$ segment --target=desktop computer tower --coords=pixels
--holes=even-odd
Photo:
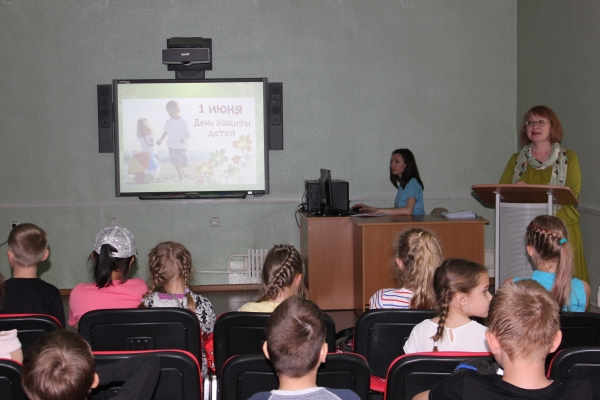
[[[347,181],[339,180],[332,180],[332,193],[333,207],[338,209],[349,210],[349,186]],[[305,184],[307,211],[312,212],[319,211],[321,197],[319,184],[319,180],[306,180]]]

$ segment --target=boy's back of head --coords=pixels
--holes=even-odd
[[[95,376],[95,365],[89,344],[79,334],[63,329],[59,329],[46,334],[36,341],[26,354],[23,362],[22,379],[22,385],[30,400],[54,400],[65,399],[82,400],[88,398]]]
[[[271,363],[277,375],[283,375],[293,378],[303,377],[316,368],[320,362],[320,353],[325,342],[326,326],[324,315],[320,308],[311,301],[297,296],[292,296],[278,306],[267,321],[266,328],[267,349]]]
[[[512,362],[521,361],[543,363],[553,344],[556,334],[560,329],[559,306],[553,296],[542,286],[534,280],[523,280],[515,283],[507,282],[500,287],[490,303],[489,316],[489,331],[496,336],[503,350],[508,356]]]
[[[12,229],[9,235],[8,242],[8,250],[12,252],[15,262],[22,266],[28,266],[35,265],[45,259],[48,246],[48,239],[45,231],[33,224],[29,223],[23,223]]]

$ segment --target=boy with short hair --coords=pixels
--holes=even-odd
[[[467,369],[442,381],[427,392],[420,393],[414,399],[506,399],[592,399],[592,390],[589,382],[583,376],[571,376],[553,381],[546,378],[545,371],[545,361],[548,354],[556,350],[561,342],[562,334],[560,330],[559,305],[551,294],[537,282],[532,280],[525,280],[514,283],[510,281],[502,285],[490,303],[489,316],[489,329],[486,333],[486,339],[496,360],[504,369],[504,375],[482,375],[475,371]]]
[[[190,137],[189,128],[187,123],[180,115],[179,103],[175,100],[170,100],[166,106],[166,110],[171,118],[165,122],[164,132],[160,139],[155,143],[160,146],[162,142],[168,135],[167,144],[171,163],[175,166],[180,182],[184,182],[184,174],[183,167],[186,167],[188,163],[188,157],[186,151],[188,146],[187,141]]]
[[[4,305],[0,310],[1,314],[44,314],[54,316],[65,328],[65,316],[62,298],[57,288],[37,277],[37,264],[47,259],[49,255],[48,244],[48,239],[45,231],[32,223],[23,223],[12,229],[8,239],[8,260],[13,272],[13,277],[5,281],[5,294]]]
[[[339,400],[359,400],[358,395],[347,389],[333,389],[323,388],[316,385],[317,372],[319,365],[325,361],[327,355],[326,330],[325,318],[322,311],[311,301],[297,296],[293,296],[285,300],[279,305],[268,319],[265,330],[267,339],[263,346],[264,355],[270,360],[279,380],[279,389],[271,392],[262,392],[254,394],[249,400],[294,400],[298,399]]]
[[[95,368],[94,358],[89,345],[82,336],[74,332],[61,329],[46,334],[36,341],[26,354],[23,362],[22,377],[22,386],[30,400],[83,400],[87,398],[94,387],[112,382],[125,382],[117,394],[112,399],[120,400],[131,399],[151,399],[160,371],[159,358],[153,354],[148,354],[131,357],[108,365]]]

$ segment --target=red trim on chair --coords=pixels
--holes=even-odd
[[[563,349],[559,351],[553,356],[551,361],[546,372],[546,377],[548,378],[550,377],[550,373],[552,369],[553,365],[554,362],[557,356],[561,353],[567,349]]]
[[[391,363],[386,374],[386,379],[381,378],[377,377],[371,377],[371,386],[374,382],[373,378],[377,378],[383,380],[383,389],[385,389],[380,391],[384,394],[384,400],[386,400],[386,395],[385,390],[388,376],[392,367],[397,362],[401,359],[412,356],[446,356],[453,357],[451,356],[466,357],[478,357],[493,356],[493,353],[489,352],[466,352],[444,351],[440,351],[436,352],[420,352],[405,354],[398,357]],[[372,385],[370,390],[375,390]]]
[[[383,394],[385,391],[386,386],[387,382],[386,379],[377,376],[371,375],[370,378],[370,387],[371,391],[378,392]]]
[[[45,314],[0,314],[0,318],[19,317],[38,317],[40,316],[49,318],[55,321],[59,327],[64,328],[60,322],[57,318],[51,315]]]

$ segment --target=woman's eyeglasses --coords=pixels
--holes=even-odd
[[[525,126],[530,127],[535,127],[536,125],[539,127],[543,127],[551,121],[547,120],[539,120],[535,121],[531,120],[529,120],[525,122]]]

